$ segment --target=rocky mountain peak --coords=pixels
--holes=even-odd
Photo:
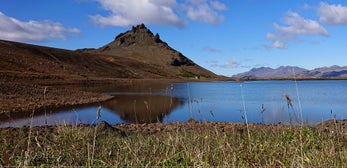
[[[139,24],[141,25],[133,26],[132,29],[124,33],[121,33],[115,37],[115,39],[113,43],[117,46],[125,47],[136,44],[139,45],[151,45],[157,43],[162,43],[162,42],[158,33],[155,34],[155,35],[143,24]]]
[[[196,64],[192,61],[179,52],[170,47],[167,43],[161,40],[159,35],[157,32],[155,35],[143,24],[131,27],[132,29],[120,34],[115,37],[114,41],[109,43],[104,46],[90,52],[95,53],[109,55],[125,57],[135,59],[142,62],[153,64],[178,67],[183,66],[195,66]]]

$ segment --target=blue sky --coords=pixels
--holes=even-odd
[[[310,69],[325,66],[338,65],[347,66],[347,0],[328,0],[324,1],[308,0],[176,0],[24,0],[1,0],[0,7],[0,39],[74,50],[81,48],[97,48],[112,41],[119,33],[129,30],[131,26],[143,23],[154,33],[159,33],[160,37],[172,47],[205,68],[222,75],[230,76],[234,74],[247,71],[255,67],[267,66],[274,68],[284,65],[298,66]]]

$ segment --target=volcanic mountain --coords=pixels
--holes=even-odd
[[[84,50],[85,52],[99,55],[114,56],[126,58],[133,60],[140,63],[148,65],[154,67],[151,71],[152,73],[156,73],[161,76],[170,77],[195,77],[214,78],[218,76],[215,74],[199,66],[179,52],[170,47],[168,44],[161,40],[158,33],[154,35],[144,24],[140,24],[142,25],[133,26],[132,29],[124,33],[121,33],[115,37],[115,40],[97,49],[93,50]]]
[[[155,79],[159,78],[164,79],[183,79],[199,77],[204,78],[215,78],[219,76],[199,66],[179,52],[173,49],[166,43],[161,40],[158,34],[155,35],[142,24],[135,27],[125,33],[121,33],[111,42],[97,49],[80,49],[75,51],[27,44],[15,42],[0,40],[0,81],[14,80],[19,81],[24,80],[28,81],[43,80],[57,81],[62,80],[66,81],[71,80],[91,80],[96,79],[98,80],[116,78],[147,79]]]

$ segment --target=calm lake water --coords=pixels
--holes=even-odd
[[[293,81],[288,80],[286,81],[258,81],[236,82],[195,82],[151,85],[131,86],[103,91],[103,92],[114,95],[114,99],[101,103],[101,114],[100,119],[96,120],[98,104],[55,111],[38,112],[32,119],[30,116],[12,116],[4,115],[0,116],[0,127],[17,127],[33,125],[76,124],[82,123],[87,124],[93,124],[104,120],[111,124],[124,123],[142,123],[165,122],[185,122],[192,118],[199,121],[232,122],[243,122],[247,119],[249,123],[284,124],[299,124],[302,122],[306,124],[313,124],[332,119],[347,119],[347,80],[339,80]],[[289,105],[284,95],[288,95],[291,99],[292,106]]]

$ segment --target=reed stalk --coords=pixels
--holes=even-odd
[[[98,124],[96,124],[94,129],[93,142],[92,151],[90,163],[92,163],[89,165],[94,166],[94,160],[95,148],[96,142],[97,132]],[[101,115],[101,105],[99,105],[97,109],[96,121],[100,119]]]
[[[48,123],[47,116],[46,106],[44,106],[44,110],[45,120],[45,125],[49,124]],[[43,93],[43,100],[45,103],[46,99],[47,87],[45,87]]]
[[[302,110],[301,101],[300,99],[298,86],[295,73],[294,68],[292,70],[295,84],[297,99],[298,99],[298,103],[300,116],[300,142],[301,158],[301,167],[304,167],[304,159],[303,142],[303,119]]]
[[[33,119],[35,110],[34,108],[31,115],[31,117],[29,131],[28,135],[27,148],[25,152],[25,154],[24,167],[28,167],[30,160],[30,146],[31,142],[32,128]]]
[[[189,83],[187,83],[187,87],[188,101],[188,107],[190,115],[190,118],[193,118],[192,109],[191,98],[190,94],[190,90]]]
[[[251,139],[249,128],[248,123],[247,112],[245,102],[243,91],[243,86],[241,82],[240,86],[241,90],[241,96],[243,104],[243,108],[244,116],[246,124],[248,137],[249,143],[249,149],[251,149],[250,145]]]

